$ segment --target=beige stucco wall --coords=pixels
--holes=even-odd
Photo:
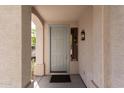
[[[104,6],[103,15],[103,30],[104,28],[103,33],[104,31],[103,36],[103,42],[104,46],[103,44],[104,56],[103,55],[104,59],[104,87],[124,87],[124,79],[123,81],[124,75],[124,69],[123,64],[124,66],[123,61],[124,59],[123,54],[124,56],[123,48],[124,50],[123,45],[124,32],[123,34],[124,27],[123,29],[124,21],[124,14],[123,9],[124,11],[124,6]]]
[[[30,15],[27,13],[26,12],[30,10],[26,9],[24,8],[26,7],[18,6],[0,6],[0,42],[1,42],[0,51],[1,51],[0,54],[1,63],[0,68],[0,87],[22,87],[26,86],[26,85],[30,80],[30,62],[29,58],[30,54],[30,46],[29,46],[31,42],[27,40],[31,39],[30,38],[30,26],[28,21],[30,21]],[[25,15],[29,15],[26,17],[25,19]],[[24,25],[21,24],[23,23]],[[28,39],[27,37],[28,35]],[[25,40],[27,41],[24,41]]]
[[[70,26],[71,27],[78,27],[78,23],[76,22],[52,22],[48,23],[45,23],[44,37],[46,38],[44,40],[45,44],[44,49],[45,49],[44,53],[45,53],[44,57],[45,67],[45,74],[48,75],[50,74],[50,43],[49,39],[50,41],[49,35],[50,37],[49,28],[49,24],[65,24]],[[70,74],[78,74],[78,62],[70,62],[69,71]]]
[[[106,47],[106,46],[103,45],[105,41],[105,44],[107,44],[106,39],[104,40],[104,25],[104,21],[107,22],[104,18],[104,6],[88,6],[90,7],[86,9],[85,14],[86,15],[83,15],[79,21],[79,30],[80,28],[79,37],[79,70],[80,74],[82,77],[88,88],[89,87],[104,87],[104,58],[108,58],[106,57],[108,56],[104,57],[104,52],[106,53],[108,51]],[[80,38],[80,34],[83,29],[85,30],[86,35],[86,39],[85,41],[81,41]],[[104,51],[104,46],[106,49],[106,51]],[[105,34],[109,34],[107,33],[105,33]],[[107,14],[107,9],[106,12]],[[105,65],[107,65],[106,63]],[[107,39],[107,36],[106,37]]]
[[[123,81],[124,75],[123,59],[124,60],[123,54],[124,56],[123,47],[123,41],[124,35],[123,31],[124,19],[124,14],[123,9],[124,11],[124,6],[98,6],[102,8],[102,23],[101,25],[103,30],[102,31],[102,36],[103,40],[102,49],[103,53],[102,54],[103,59],[102,62],[102,69],[103,75],[100,77],[102,77],[102,81],[104,86],[102,87],[124,87],[124,79]],[[104,79],[104,83],[103,81]]]
[[[92,25],[93,11],[92,6],[89,6],[84,12],[84,13],[79,20],[79,30],[78,37],[79,47],[78,51],[79,55],[78,53],[79,57],[79,72],[87,87],[93,87],[91,81],[93,78],[93,62],[94,64],[93,59],[93,32]],[[82,30],[85,30],[85,39],[83,42],[81,39],[81,34],[80,34]]]
[[[0,60],[1,58],[0,64],[1,62],[0,69],[0,73],[1,71],[0,78],[0,87],[21,87],[21,6],[0,6],[0,37],[1,46],[0,47]]]
[[[124,11],[124,6],[93,6],[91,10],[91,8],[87,9],[84,16],[82,16],[79,22],[79,26],[80,30],[82,29],[86,29],[86,39],[85,41],[81,41],[79,40],[79,72],[87,86],[88,87],[95,87],[91,81],[92,79],[98,87],[124,87],[124,79],[123,81],[124,75],[124,69],[123,65],[124,56],[123,58],[124,52],[123,53],[124,48],[123,45],[124,31],[123,33],[124,27],[123,29],[124,21],[124,14],[123,9]],[[80,40],[80,31],[79,33],[79,38]],[[90,53],[94,55],[91,57]],[[87,75],[90,73],[91,77]],[[92,69],[94,71],[91,71],[91,67]]]
[[[123,56],[124,55],[123,48],[123,36],[124,38],[123,28],[124,20],[123,22],[124,16],[124,11],[123,13],[124,7],[124,6],[89,6],[84,12],[80,19],[79,20],[79,62],[70,62],[70,73],[78,73],[78,66],[79,68],[79,72],[82,78],[88,87],[97,87],[95,86],[102,87],[124,87],[124,83],[123,79],[124,77]],[[50,74],[49,71],[49,33],[48,24],[55,24],[60,22],[55,22],[57,23],[46,23],[45,26],[45,68],[46,74]],[[80,38],[80,33],[83,28],[86,32],[86,39],[85,41],[81,41]],[[60,24],[69,24],[74,26],[78,24],[77,22],[75,23],[71,22],[73,23],[64,22],[66,23],[61,22]],[[95,84],[95,85],[93,84],[94,82]]]
[[[94,54],[93,58],[94,56],[93,61],[94,59],[93,68],[93,74],[94,72],[93,76],[93,80],[97,85],[99,87],[104,87],[104,61],[103,46],[103,29],[104,31],[103,26],[103,11],[104,7],[102,6],[93,6],[93,56]]]
[[[44,75],[44,68],[43,55],[43,41],[44,43],[43,38],[43,25],[39,19],[36,15],[32,13],[32,20],[36,26],[36,63],[34,69],[34,75],[40,76]]]
[[[21,41],[22,39],[21,44],[21,48],[22,52],[21,55],[22,59],[21,62],[22,60],[21,64],[22,68],[21,66],[22,81],[22,87],[27,87],[25,86],[31,82],[31,6],[22,6],[21,9],[21,28],[22,26],[21,33]]]
[[[70,74],[79,74],[79,62],[77,61],[71,61],[70,64]]]
[[[103,42],[104,52],[103,50],[104,56],[104,87],[111,87],[111,73],[112,75],[111,70],[111,60],[110,53],[111,49],[110,44],[111,44],[110,37],[110,6],[104,6],[104,12],[103,16],[104,14],[103,19],[104,19],[103,22],[104,23],[103,28],[104,28],[103,35],[104,35]]]
[[[124,6],[89,6],[81,17],[79,21],[79,58],[79,62],[70,62],[70,73],[73,74],[77,74],[78,72],[78,65],[79,67],[79,72],[82,78],[88,87],[95,87],[92,82],[92,79],[98,87],[124,87],[124,66],[123,68],[124,62],[123,63],[124,57],[123,58],[124,53],[123,40],[124,34],[123,29],[124,21],[124,14],[123,9],[124,11]],[[31,31],[31,24],[31,14],[30,7],[28,6],[0,6],[0,40],[1,44],[0,49],[0,57],[1,61],[0,70],[1,74],[0,75],[0,87],[24,87],[30,82],[31,76],[31,40]],[[45,60],[45,71],[48,76],[49,72],[49,33],[48,24],[57,24],[55,23],[46,23],[45,26],[45,56],[44,54]],[[84,29],[86,33],[86,39],[85,41],[81,41],[80,32]],[[70,27],[76,26],[77,28],[78,24],[77,22],[67,22],[63,23],[63,22],[59,24],[70,24]],[[37,71],[41,71],[42,66],[42,62],[40,62],[40,65],[36,65],[41,69]],[[41,74],[43,72],[37,72],[38,74],[40,73]],[[42,34],[41,32],[38,34]],[[42,42],[42,38],[41,41],[39,42]]]
[[[111,52],[110,50],[111,66],[111,87],[124,87],[124,13],[123,9],[124,11],[124,6],[110,6],[110,29],[109,27],[110,31],[110,41],[111,41],[110,46]]]

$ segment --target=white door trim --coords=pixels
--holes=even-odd
[[[55,27],[58,26],[56,27],[60,26],[63,27],[61,26],[67,27],[67,60],[66,58],[67,62],[67,73],[51,73],[51,39],[50,41],[51,38],[49,38],[50,42],[49,41],[50,46],[49,47],[50,51],[49,55],[50,53],[49,58],[50,56],[49,67],[49,72],[51,75],[56,74],[69,74],[70,72],[70,47],[71,49],[70,40],[70,27],[71,26],[67,25],[53,24],[49,24],[49,32],[50,33],[50,29],[51,27]],[[51,34],[49,34],[49,36],[50,37],[52,36],[50,36]]]

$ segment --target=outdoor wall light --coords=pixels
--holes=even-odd
[[[81,32],[81,40],[85,40],[85,31],[83,29]]]

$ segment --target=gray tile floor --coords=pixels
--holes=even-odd
[[[82,78],[78,75],[71,75],[71,83],[51,83],[49,82],[51,77],[52,76],[35,77],[34,85],[34,88],[86,88],[85,85],[81,79]]]

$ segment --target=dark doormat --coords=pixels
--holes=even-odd
[[[52,75],[51,78],[50,83],[67,83],[71,82],[70,75]]]

